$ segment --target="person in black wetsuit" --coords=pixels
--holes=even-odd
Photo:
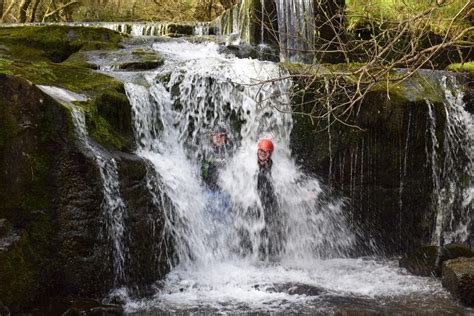
[[[261,139],[258,144],[258,152],[257,152],[259,171],[257,181],[257,187],[258,193],[263,210],[265,221],[265,227],[262,232],[262,243],[260,249],[260,258],[274,260],[282,251],[283,244],[282,223],[278,205],[271,177],[271,170],[273,162],[271,158],[274,148],[272,141],[269,139]]]
[[[201,167],[201,175],[207,189],[208,199],[208,203],[207,208],[212,216],[213,220],[221,222],[226,222],[230,220],[230,210],[229,195],[220,188],[218,182],[220,170],[224,167],[230,151],[229,146],[227,131],[225,127],[219,126],[211,132],[211,148],[205,155]]]

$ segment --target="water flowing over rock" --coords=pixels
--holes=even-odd
[[[125,85],[133,107],[136,135],[139,147],[138,154],[153,161],[164,182],[161,191],[166,191],[174,203],[183,204],[178,206],[183,228],[170,221],[168,225],[177,241],[179,262],[184,262],[217,252],[225,258],[229,258],[233,248],[240,248],[239,244],[216,244],[215,236],[199,236],[209,225],[209,207],[206,195],[195,176],[198,169],[196,158],[203,157],[209,148],[209,133],[219,124],[226,126],[233,146],[230,152],[235,152],[221,178],[223,189],[228,193],[233,212],[233,218],[250,237],[253,257],[257,256],[261,242],[259,234],[265,223],[255,218],[245,218],[250,209],[257,208],[256,212],[261,212],[255,187],[249,187],[248,183],[255,175],[255,167],[246,170],[245,165],[253,165],[251,155],[259,138],[265,135],[271,136],[278,144],[277,157],[291,166],[283,165],[275,159],[275,168],[292,168],[288,150],[289,132],[291,128],[290,115],[278,111],[287,111],[289,81],[279,81],[260,86],[259,81],[277,79],[282,75],[275,65],[236,59],[217,60],[204,57],[181,62],[182,56],[172,56],[177,59],[171,71],[165,67],[157,78],[170,78],[167,82],[154,83],[155,78],[149,78],[150,89],[133,83]],[[287,178],[280,177],[276,179],[276,193],[283,210],[294,210],[287,214],[289,223],[284,226],[299,228],[288,233],[288,252],[292,252],[292,257],[311,256],[308,251],[319,251],[322,257],[342,253],[351,244],[349,232],[342,222],[337,224],[332,221],[338,221],[334,215],[341,208],[338,204],[328,205],[326,210],[321,206],[311,205],[311,200],[289,199],[295,195],[313,197],[323,193],[316,179],[305,179],[302,175],[290,169]],[[180,180],[175,179],[177,172],[172,170],[164,172],[162,164],[168,159],[179,161],[180,172],[189,178]],[[173,51],[175,55],[187,50],[187,44],[163,44],[154,45],[160,51]],[[236,236],[222,236],[223,240],[235,242],[240,239]],[[208,44],[209,56],[215,54],[216,47]],[[193,209],[189,215],[190,202],[182,201],[193,197]],[[175,187],[166,187],[168,182],[183,183]],[[229,233],[236,234],[231,227],[221,227]],[[163,129],[160,133],[156,128],[161,125]],[[177,191],[185,195],[178,198]],[[338,230],[331,225],[340,225]],[[189,161],[186,154],[194,159]],[[238,176],[236,170],[242,170]],[[244,201],[240,196],[246,196]],[[214,249],[208,249],[211,244]],[[185,224],[189,220],[192,224]]]
[[[361,224],[365,233],[372,234],[384,251],[405,252],[431,242],[438,245],[454,242],[469,244],[472,240],[472,204],[470,197],[472,182],[472,115],[466,111],[463,101],[463,91],[457,82],[464,80],[443,72],[420,72],[420,77],[404,82],[401,96],[395,89],[389,89],[390,99],[383,97],[376,91],[369,93],[349,122],[363,129],[359,130],[335,123],[328,128],[325,120],[316,120],[315,125],[303,116],[295,115],[296,124],[292,139],[293,151],[308,170],[324,176],[329,183],[350,198],[354,219]],[[426,81],[431,82],[427,87],[421,83]],[[310,142],[315,137],[321,142]]]
[[[280,49],[280,54],[282,61],[288,60],[294,62],[299,62],[303,61],[312,62],[311,54],[315,47],[315,16],[313,0],[301,0],[297,1],[277,0],[279,41]]]
[[[194,43],[184,40],[148,40],[128,42],[127,50],[141,49],[154,51],[165,60],[159,68],[136,72],[113,67],[117,54],[96,52],[100,71],[121,80],[124,85],[88,100],[85,96],[51,86],[36,87],[23,79],[1,75],[0,122],[8,128],[0,132],[0,182],[1,218],[8,218],[0,228],[0,245],[8,240],[8,247],[0,247],[0,284],[17,283],[16,272],[24,276],[12,292],[5,293],[0,285],[1,301],[16,313],[23,300],[39,300],[58,291],[101,298],[123,305],[129,313],[180,312],[238,313],[253,312],[326,313],[360,312],[413,314],[422,310],[427,313],[464,312],[442,289],[437,280],[408,275],[382,253],[397,255],[425,243],[472,242],[472,116],[466,111],[460,80],[444,72],[420,73],[423,80],[405,81],[400,89],[371,91],[351,118],[361,129],[355,130],[344,124],[338,125],[293,113],[295,79],[278,64],[233,56],[214,43]],[[270,208],[258,191],[257,142],[262,138],[272,138],[275,147],[271,176],[273,202]],[[228,138],[214,188],[205,183],[201,168],[214,150],[210,140],[213,131],[224,129]],[[134,144],[114,140],[116,135],[127,139],[133,132]],[[285,12],[303,17],[306,13],[292,9]],[[255,28],[246,34],[264,34],[263,29]],[[252,7],[270,8],[263,0]],[[433,265],[440,264],[438,247],[436,253]],[[309,9],[309,2],[291,2]],[[11,266],[12,257],[21,264]],[[243,0],[239,10],[250,3]],[[303,25],[293,23],[302,32]]]

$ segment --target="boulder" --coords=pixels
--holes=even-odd
[[[407,270],[411,273],[415,275],[422,276],[440,276],[439,266],[440,268],[439,259],[440,249],[436,246],[425,246],[415,251],[410,253],[401,259],[399,261],[399,265]]]
[[[0,303],[0,316],[10,316],[10,312],[8,308],[8,307],[5,306],[2,302],[1,300]]]
[[[133,61],[121,63],[117,65],[117,68],[121,70],[138,71],[149,70],[157,68],[162,65],[163,65],[163,60],[159,59],[153,59],[155,60],[137,61]]]
[[[6,236],[11,230],[11,224],[5,218],[1,218],[0,221],[0,239]]]
[[[456,259],[449,260],[443,263],[442,278],[442,285],[454,296],[467,306],[474,307],[474,258],[458,258]]]
[[[67,296],[65,297],[52,300],[49,305],[35,308],[29,312],[34,315],[53,315],[74,316],[78,315],[89,316],[119,316],[124,315],[123,308],[117,305],[107,304],[103,304],[96,300],[87,298],[79,297]]]
[[[366,243],[370,240],[377,240],[377,247],[389,255],[412,252],[430,241],[435,220],[434,197],[440,192],[434,192],[434,183],[446,184],[436,181],[441,173],[440,168],[447,147],[443,146],[446,133],[446,108],[444,100],[443,76],[456,81],[453,74],[442,72],[429,73],[421,71],[414,76],[398,84],[387,83],[370,87],[363,99],[349,108],[342,105],[333,108],[329,126],[325,101],[326,85],[330,87],[341,84],[351,90],[354,78],[349,75],[339,78],[334,73],[352,73],[358,65],[325,65],[320,67],[283,64],[293,76],[295,88],[306,87],[305,93],[293,94],[293,128],[291,132],[291,148],[294,156],[305,172],[315,175],[330,186],[332,192],[346,197],[354,225],[360,232],[359,254],[366,249],[373,252],[373,245]],[[466,184],[460,180],[452,206],[453,214],[459,213],[463,210],[461,191]],[[342,89],[335,89],[330,98],[331,104],[343,104],[348,101]],[[456,172],[468,167],[469,159],[464,152],[457,154]],[[432,163],[433,154],[438,156],[437,164]]]
[[[474,257],[474,252],[467,246],[460,244],[449,244],[441,247],[430,245],[422,247],[405,255],[399,262],[400,267],[407,269],[411,274],[422,276],[441,276],[443,262],[460,257]]]

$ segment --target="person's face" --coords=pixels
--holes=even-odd
[[[212,136],[212,142],[215,146],[219,147],[224,145],[226,140],[226,133],[213,133]]]
[[[258,159],[263,162],[263,161],[267,161],[270,157],[271,156],[271,152],[263,150],[264,149],[258,149]]]

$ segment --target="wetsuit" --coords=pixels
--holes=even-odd
[[[207,208],[214,220],[221,222],[229,221],[230,209],[229,195],[225,192],[222,191],[218,184],[219,172],[221,168],[225,165],[227,154],[228,152],[226,146],[221,146],[219,147],[213,147],[213,151],[208,154],[202,162],[201,171],[202,178],[208,189],[208,201]]]
[[[271,175],[272,160],[270,158],[267,162],[263,163],[259,161],[259,171],[257,181],[257,188],[262,206],[265,219],[265,227],[262,232],[262,243],[260,249],[260,255],[261,259],[274,259],[281,253],[283,245],[282,222],[276,197],[274,191]]]
[[[202,162],[201,171],[201,175],[209,190],[214,191],[220,190],[217,183],[218,179],[219,169],[224,166],[226,159],[226,153],[227,151],[225,145],[220,147],[214,147],[212,152],[208,154]]]

